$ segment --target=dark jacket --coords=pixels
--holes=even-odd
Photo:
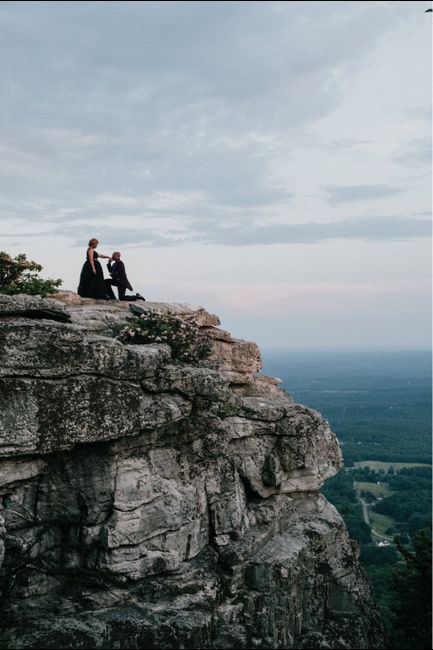
[[[124,263],[120,260],[113,262],[108,262],[107,267],[111,276],[115,280],[118,285],[125,287],[131,291],[133,290],[131,285],[128,280],[125,269]]]

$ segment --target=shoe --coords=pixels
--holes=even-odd
[[[145,301],[145,298],[138,293],[135,294],[135,295],[138,301],[139,300]]]

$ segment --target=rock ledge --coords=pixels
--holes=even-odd
[[[219,319],[200,307],[154,303],[144,305],[193,316],[212,340],[212,356],[200,367],[174,364],[167,345],[123,345],[112,337],[112,324],[124,322],[130,313],[126,304],[81,299],[71,292],[59,292],[54,300],[23,296],[0,296],[0,581],[0,648],[350,648],[383,648],[383,633],[366,576],[359,565],[357,544],[350,540],[341,517],[319,492],[324,480],[339,470],[342,458],[337,439],[319,413],[297,403],[278,386],[279,380],[256,375],[262,365],[258,348],[218,328]]]

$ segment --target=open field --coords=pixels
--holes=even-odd
[[[376,498],[381,497],[387,497],[394,493],[386,484],[381,482],[379,486],[377,483],[367,482],[358,482],[354,481],[354,488],[357,490],[365,490],[371,492]]]
[[[388,528],[394,525],[394,521],[391,517],[374,512],[370,507],[368,511],[369,513],[370,520],[372,527],[372,534],[374,538],[374,530],[380,537],[385,537],[392,542],[393,536],[387,535],[385,532]]]
[[[379,469],[384,469],[386,472],[390,466],[393,466],[396,470],[409,467],[430,466],[425,463],[417,463],[393,462],[389,462],[370,460],[360,461],[354,463],[355,467],[362,468],[368,466],[372,469],[378,470]]]

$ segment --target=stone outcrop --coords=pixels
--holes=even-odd
[[[210,358],[196,367],[174,363],[168,345],[124,345],[113,337],[113,327],[131,316],[127,304],[81,299],[70,292],[59,292],[56,300],[24,296],[0,297],[0,563],[1,595],[0,647],[7,648],[368,648],[383,648],[382,630],[364,571],[359,567],[357,543],[350,540],[341,517],[319,492],[324,480],[339,470],[342,458],[337,439],[319,413],[295,403],[274,379],[255,375],[262,366],[256,344],[238,340],[218,328],[219,320],[199,306],[144,304],[193,317],[213,342]]]

